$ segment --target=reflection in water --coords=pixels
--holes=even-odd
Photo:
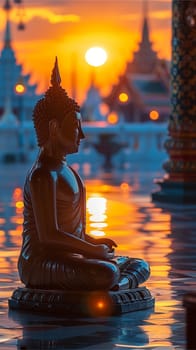
[[[81,349],[87,347],[95,349],[113,349],[134,348],[164,347],[168,349],[184,349],[184,311],[182,307],[182,294],[194,288],[196,266],[195,253],[196,242],[195,231],[195,209],[182,208],[182,210],[174,208],[161,208],[151,202],[150,198],[152,179],[157,177],[153,174],[143,175],[135,173],[132,177],[118,178],[113,185],[111,179],[101,180],[86,180],[87,192],[87,233],[96,236],[104,236],[114,239],[118,244],[116,254],[143,258],[151,264],[151,276],[146,285],[155,297],[155,312],[148,310],[142,314],[141,312],[126,314],[120,317],[103,320],[69,320],[37,316],[32,320],[29,314],[21,320],[22,315],[9,315],[8,328],[12,319],[12,337],[20,337],[18,325],[22,324],[23,336],[18,341],[18,348],[24,345],[29,349],[41,349],[43,344],[45,349],[77,348]],[[23,206],[22,187],[17,184],[11,191],[6,191],[6,195],[0,205],[0,279],[1,287],[0,296],[2,304],[1,322],[3,323],[6,317],[7,299],[13,289],[20,284],[17,271],[17,261],[21,244],[21,240],[23,217]]]
[[[13,224],[13,228],[9,229],[7,233],[8,233],[9,239],[11,244],[16,247],[20,247],[21,245],[21,235],[23,228],[23,210],[24,206],[23,199],[23,192],[22,188],[18,187],[16,187],[13,192],[12,197],[11,207],[13,207],[14,211],[13,215],[8,219],[10,219],[10,223]]]
[[[106,213],[104,217],[107,223],[104,230],[106,235],[115,239],[118,244],[117,254],[128,255],[136,257],[141,257],[149,262],[151,266],[151,279],[146,283],[151,290],[153,288],[156,299],[156,307],[158,312],[149,316],[150,324],[145,324],[140,327],[144,332],[144,334],[148,334],[150,341],[161,338],[164,333],[166,341],[162,342],[163,347],[171,344],[170,340],[172,335],[171,325],[174,321],[172,307],[175,307],[176,301],[171,301],[172,297],[171,282],[169,278],[171,267],[168,255],[173,253],[171,238],[171,216],[169,212],[164,212],[161,208],[157,208],[147,200],[146,196],[142,196],[143,205],[141,206],[134,202],[130,201],[130,188],[124,184],[117,188],[110,186],[103,196],[95,197],[95,193],[90,192],[94,190],[89,185],[88,189],[90,190],[88,203],[89,215],[92,214],[94,208]],[[91,215],[87,224],[87,230],[91,228],[93,220],[96,227],[97,217]],[[170,321],[166,323],[163,317],[163,312]],[[164,294],[160,293],[160,287],[164,287]],[[105,205],[106,201],[107,196],[107,206]]]
[[[0,274],[0,278],[2,282],[10,282],[10,276],[14,276],[14,282],[16,281],[18,280],[17,275],[17,262],[19,251],[21,244],[21,235],[23,227],[22,228],[23,220],[23,195],[22,188],[16,187],[13,191],[10,199],[9,206],[3,208],[4,218],[0,222],[0,248],[1,246],[0,255],[0,267],[1,265]],[[7,215],[5,214],[7,209]],[[12,279],[11,282],[13,283]]]
[[[141,330],[140,325],[148,319],[152,311],[151,310],[147,310],[131,313],[131,317],[126,313],[124,317],[100,318],[96,319],[92,318],[85,318],[81,319],[77,318],[65,318],[40,315],[39,316],[28,313],[20,313],[11,309],[8,316],[23,328],[23,335],[17,342],[17,349],[22,349],[22,348],[30,350],[41,349],[60,349],[82,349],[91,348],[95,349],[95,344],[97,350],[104,349],[116,349],[120,345],[131,344],[135,346],[144,346],[149,343],[149,338],[147,334]],[[118,343],[114,344],[114,339],[118,339]]]
[[[90,221],[89,225],[91,229],[89,230],[89,234],[95,236],[100,237],[105,235],[105,233],[103,230],[103,228],[107,227],[107,221],[106,223],[107,217],[106,213],[107,207],[107,199],[98,194],[92,194],[90,195],[92,196],[87,199],[87,213],[89,213],[89,221]]]

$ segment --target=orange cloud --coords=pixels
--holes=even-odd
[[[71,23],[75,23],[80,21],[80,16],[72,13],[68,13],[64,14],[60,13],[56,13],[51,9],[43,7],[36,8],[34,7],[28,7],[28,9],[18,11],[17,9],[13,9],[10,13],[10,20],[13,22],[18,23],[19,17],[22,16],[25,22],[26,23],[36,18],[47,20],[48,22],[52,24],[65,23],[69,22]],[[1,8],[0,10],[0,15],[3,19],[5,17],[5,13]],[[2,30],[3,26],[1,21],[0,27]]]
[[[81,17],[75,14],[60,14],[56,13],[49,9],[44,7],[42,8],[28,8],[27,12],[26,10],[25,13],[25,21],[29,21],[36,17],[41,19],[45,19],[48,20],[49,23],[53,24],[71,22],[79,22],[80,18]]]
[[[163,20],[168,19],[172,18],[171,17],[171,10],[164,10],[160,11],[152,11],[150,15],[150,18],[155,19]]]

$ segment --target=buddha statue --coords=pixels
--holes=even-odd
[[[67,164],[66,155],[78,152],[80,141],[85,137],[83,132],[79,105],[71,98],[61,86],[61,80],[58,67],[57,57],[51,76],[51,85],[42,99],[37,102],[33,114],[33,120],[38,142],[39,150],[38,156],[26,177],[24,188],[24,225],[22,246],[18,262],[19,275],[26,288],[50,290],[79,291],[92,291],[97,290],[116,291],[135,288],[149,278],[150,270],[148,263],[141,259],[116,256],[115,249],[118,245],[110,238],[94,238],[88,235],[85,229],[85,188],[81,178],[75,170]]]

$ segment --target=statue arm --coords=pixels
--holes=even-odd
[[[58,227],[57,217],[56,200],[56,173],[49,172],[42,169],[36,169],[32,175],[30,181],[30,190],[31,196],[34,215],[39,239],[41,243],[46,244],[64,247],[67,251],[75,253],[79,253],[89,257],[106,258],[112,258],[109,254],[109,250],[107,246],[103,244],[96,246],[92,243],[78,238],[67,232],[61,231]]]
[[[95,238],[87,234],[85,234],[85,237],[86,241],[92,244],[96,245],[103,244],[107,245],[110,249],[113,249],[113,247],[117,247],[117,246],[116,242],[111,239],[107,238]]]

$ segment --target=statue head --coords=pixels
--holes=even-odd
[[[60,126],[63,122],[67,129],[69,135],[69,129],[75,123],[77,116],[80,112],[80,108],[78,104],[73,99],[68,96],[66,92],[61,86],[61,80],[58,67],[58,62],[56,58],[54,67],[52,71],[51,80],[51,85],[41,100],[39,100],[35,106],[33,113],[33,120],[38,142],[38,146],[44,146],[47,142],[50,135],[49,130],[50,124],[52,120],[56,120]]]

